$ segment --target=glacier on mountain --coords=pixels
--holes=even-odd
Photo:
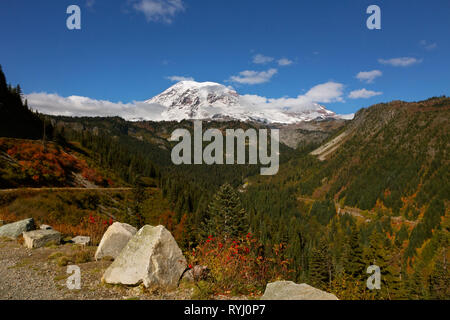
[[[317,119],[336,118],[340,117],[323,106],[314,102],[308,100],[284,98],[280,99],[268,99],[263,97],[252,95],[240,95],[233,89],[218,83],[210,82],[180,81],[160,94],[144,102],[150,105],[160,105],[166,108],[162,113],[162,119],[168,121],[180,121],[186,119],[205,119],[250,121],[254,121],[268,123],[284,123],[286,124]]]

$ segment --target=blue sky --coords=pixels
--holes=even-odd
[[[333,91],[317,98],[318,102],[338,113],[350,113],[375,103],[399,99],[411,101],[450,93],[450,2],[446,0],[418,1],[386,1],[344,0],[340,1],[258,0],[70,0],[16,0],[0,2],[0,29],[1,39],[0,62],[10,83],[20,83],[25,93],[46,93],[66,97],[74,95],[92,99],[126,103],[148,99],[166,89],[174,83],[168,78],[173,76],[193,78],[197,81],[212,81],[232,86],[241,94],[253,94],[269,98],[296,97],[307,94],[310,89],[322,84],[331,83],[340,85],[320,88]],[[67,30],[66,25],[66,9],[71,3],[81,7],[81,30]],[[374,3],[381,8],[381,30],[368,30],[366,8]]]

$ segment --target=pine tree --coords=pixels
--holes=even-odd
[[[430,276],[430,291],[432,299],[436,299],[443,300],[450,299],[450,273],[447,264],[447,248],[444,248],[437,253],[437,258],[433,266],[432,272]]]
[[[144,226],[145,222],[145,220],[142,213],[142,204],[147,198],[146,191],[144,186],[140,178],[137,178],[134,187],[132,191],[133,196],[133,200],[131,223],[138,229],[139,229]]]
[[[7,94],[8,90],[8,86],[6,80],[6,78],[2,70],[1,64],[0,66],[0,98],[2,98]]]
[[[347,262],[344,267],[347,274],[354,277],[356,279],[361,279],[365,273],[365,264],[363,260],[363,251],[360,238],[359,231],[354,223],[351,228],[351,232],[349,241],[348,246],[349,246],[347,254]]]
[[[400,280],[400,274],[396,270],[392,263],[392,258],[389,250],[392,250],[391,246],[387,243],[386,238],[382,233],[374,232],[370,238],[370,243],[364,254],[364,260],[366,265],[376,265],[380,268],[381,274],[381,290],[374,292],[376,293],[375,297],[382,299],[395,299],[401,297],[402,288]]]
[[[242,206],[239,196],[229,184],[223,184],[214,196],[212,201],[208,207],[208,212],[209,216],[206,223],[208,231],[213,235],[218,237],[222,237],[226,239],[231,238],[238,238],[245,232],[248,230],[248,223],[246,213]]]
[[[409,277],[407,282],[408,286],[407,285],[408,291],[408,299],[421,300],[428,298],[428,288],[425,284],[423,273],[423,267],[422,263],[415,263],[413,274]]]
[[[321,289],[326,289],[329,287],[331,279],[331,259],[328,244],[325,238],[322,238],[319,243],[317,247],[312,250],[309,267],[310,271],[310,279],[312,284],[317,287]]]

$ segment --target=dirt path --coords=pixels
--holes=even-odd
[[[376,213],[372,211],[368,211],[369,217],[364,216],[361,212],[365,211],[358,208],[346,206],[343,208],[341,208],[339,203],[335,200],[335,206],[338,214],[341,215],[348,214],[356,218],[358,218],[362,219],[367,223],[371,221],[370,216],[374,216]],[[397,223],[405,223],[411,226],[415,226],[418,222],[416,221],[412,221],[408,220],[401,216],[394,216],[396,217],[391,217],[392,220]],[[307,202],[314,202],[320,199],[309,198],[311,197],[298,196],[297,199],[298,201]]]
[[[90,300],[103,299],[112,300],[135,299],[146,300],[165,299],[189,299],[191,295],[191,289],[180,289],[172,293],[147,292],[140,287],[113,286],[101,283],[101,278],[104,272],[111,262],[107,261],[92,261],[85,263],[77,264],[81,270],[81,290],[69,290],[66,285],[67,277],[67,266],[59,266],[52,255],[69,255],[81,249],[73,244],[69,244],[53,247],[34,249],[27,249],[17,242],[12,240],[0,239],[0,300],[60,300],[64,299],[77,300]],[[94,254],[96,247],[88,247],[87,250]]]
[[[112,188],[92,188],[70,187],[50,187],[48,188],[27,188],[5,189],[0,189],[0,193],[20,192],[21,191],[43,192],[50,191],[90,191],[88,190],[97,191],[128,191],[133,189],[128,187]]]

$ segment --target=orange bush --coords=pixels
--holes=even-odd
[[[52,143],[47,143],[45,148],[41,142],[29,141],[20,141],[8,139],[0,139],[0,148],[5,149],[9,156],[16,160],[20,165],[23,172],[37,185],[48,184],[56,184],[63,185],[71,181],[71,172],[81,172],[82,176],[91,182],[98,184],[104,184],[108,183],[96,170],[89,168],[87,163],[66,152],[58,146]]]
[[[16,215],[10,212],[7,208],[4,208],[0,210],[0,220],[3,220],[5,224],[10,223],[17,221],[17,219]]]
[[[55,230],[57,230],[63,234],[74,236],[80,235],[81,236],[89,236],[91,239],[91,245],[98,245],[101,239],[109,226],[114,222],[113,219],[105,220],[98,216],[89,215],[88,217],[84,217],[82,221],[77,225],[73,226],[68,224],[54,223],[52,225]]]
[[[215,294],[260,294],[267,283],[271,281],[289,278],[292,272],[289,268],[290,260],[284,258],[280,250],[283,250],[283,246],[274,246],[271,257],[264,257],[262,246],[250,233],[244,239],[236,240],[220,240],[211,236],[188,254],[190,266],[197,265],[207,266],[210,270],[214,287]]]

